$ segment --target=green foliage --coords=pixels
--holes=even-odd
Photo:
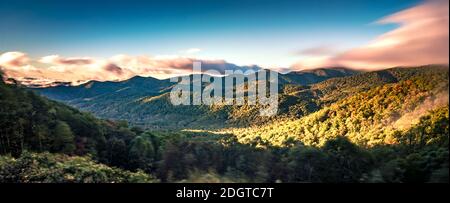
[[[103,135],[98,129],[100,121],[87,114],[61,104],[48,100],[14,85],[0,84],[0,153],[9,153],[15,156],[19,156],[24,149],[29,149],[39,151],[50,151],[71,153],[75,150],[77,154],[83,154],[94,150],[91,142],[98,139],[102,139]]]
[[[335,139],[327,141],[323,147],[323,150],[327,152],[331,160],[329,165],[327,166],[331,168],[331,175],[328,181],[333,182],[357,182],[363,180],[363,174],[368,172],[372,167],[372,158],[370,154],[353,144],[347,139],[343,137],[339,137]]]
[[[149,175],[142,172],[137,172],[135,173],[115,168],[109,167],[105,165],[96,163],[88,157],[72,157],[60,154],[40,153],[40,154],[24,152],[20,157],[16,159],[8,156],[0,156],[0,183],[146,183],[157,182],[157,179]]]
[[[135,168],[149,168],[152,166],[148,164],[150,164],[154,161],[156,154],[156,152],[152,143],[151,139],[148,137],[142,136],[138,136],[131,141],[131,145],[129,151],[130,167]]]
[[[430,110],[448,105],[448,75],[433,72],[426,77],[414,77],[394,83],[373,87],[340,100],[316,112],[297,119],[282,119],[263,125],[246,128],[231,128],[222,131],[235,134],[241,142],[247,143],[259,137],[273,145],[282,146],[285,141],[290,138],[298,140],[308,145],[321,146],[331,138],[345,136],[355,143],[362,146],[372,146],[380,144],[392,144],[400,142],[394,135],[396,131],[403,131],[404,126],[414,125],[415,120],[425,115]],[[428,134],[438,135],[445,131],[445,119],[440,119],[433,129],[427,128],[426,131],[433,131]],[[416,130],[425,131],[419,126]],[[424,126],[434,125],[434,123],[428,123]]]
[[[54,136],[52,145],[53,151],[65,153],[69,154],[73,152],[75,150],[74,137],[69,125],[66,123],[61,121],[57,121],[54,130]]]
[[[439,108],[432,111],[427,115],[420,118],[420,120],[418,124],[408,130],[408,132],[398,135],[398,139],[401,143],[410,147],[411,148],[419,148],[428,145],[436,145],[442,147],[448,147],[449,143],[449,107],[442,107],[444,108]]]

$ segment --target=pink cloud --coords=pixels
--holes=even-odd
[[[8,68],[9,67],[15,67],[22,66],[26,65],[29,61],[29,60],[28,56],[24,53],[20,52],[7,52],[0,55],[0,66]]]
[[[57,55],[53,55],[49,56],[41,57],[40,62],[44,63],[48,63],[62,65],[86,65],[94,63],[94,60],[90,58],[63,58]]]
[[[109,72],[113,73],[120,76],[121,75],[124,73],[121,67],[117,66],[118,65],[111,63],[106,64],[103,68],[105,68],[103,69]]]
[[[304,49],[296,53],[299,55],[316,56],[320,56],[334,54],[337,52],[334,46],[328,45],[320,45],[322,46],[317,46]]]
[[[26,83],[35,81],[46,82],[71,82],[77,85],[80,81],[97,80],[101,81],[112,80],[124,80],[136,75],[145,76],[150,76],[160,78],[165,78],[182,75],[191,74],[193,62],[198,61],[202,62],[202,70],[216,70],[220,72],[230,69],[245,69],[250,68],[254,69],[258,67],[239,66],[227,62],[223,60],[206,60],[176,56],[158,56],[154,57],[148,56],[138,56],[120,55],[114,56],[108,59],[104,59],[85,57],[74,57],[66,58],[55,55],[45,56],[37,60],[31,59],[24,53],[18,52],[8,52],[0,56],[1,61],[0,66],[5,68],[6,76],[22,80]],[[34,78],[32,81],[26,78]]]
[[[369,44],[365,46],[351,50],[331,58],[323,63],[330,65],[343,65],[358,68],[383,68],[395,66],[411,66],[429,64],[449,64],[449,0],[429,0],[421,4],[394,14],[378,21],[379,24],[388,24],[392,23],[399,24],[398,28],[382,35]]]

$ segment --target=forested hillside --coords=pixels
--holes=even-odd
[[[331,138],[342,136],[346,136],[353,142],[363,146],[372,146],[378,144],[392,144],[397,143],[395,136],[399,131],[407,129],[417,122],[420,117],[433,110],[448,106],[448,69],[440,67],[428,67],[419,69],[397,69],[363,74],[342,79],[333,79],[313,86],[312,90],[319,90],[318,102],[338,101],[307,116],[297,119],[282,119],[262,126],[258,125],[250,128],[241,128],[226,130],[226,132],[234,134],[243,142],[250,142],[256,137],[275,145],[282,145],[284,141],[291,139],[298,140],[310,145],[322,145]],[[383,80],[388,72],[391,79],[387,82]],[[369,84],[360,81],[365,75]],[[385,76],[379,78],[380,73]],[[329,90],[331,86],[335,90]]]
[[[220,128],[230,125],[246,125],[250,123],[256,123],[268,121],[264,118],[259,117],[258,109],[247,106],[232,108],[228,106],[216,107],[212,107],[204,105],[196,106],[173,106],[170,101],[168,93],[176,83],[172,83],[169,79],[161,80],[149,77],[141,77],[137,76],[125,81],[117,82],[104,82],[92,81],[79,86],[61,86],[46,88],[40,88],[34,89],[39,93],[49,98],[60,101],[85,111],[93,112],[91,113],[102,118],[126,120],[132,124],[151,129],[168,129],[201,128],[207,126],[210,128]],[[298,86],[303,86],[312,84],[332,78],[343,77],[359,73],[353,70],[342,68],[331,68],[329,69],[319,69],[281,74],[279,76],[280,89],[288,84]],[[225,78],[215,77],[215,79],[222,80]],[[247,112],[247,114],[242,115],[238,112]],[[302,109],[302,114],[309,109]],[[287,108],[283,111],[287,114]]]
[[[98,119],[90,114],[45,98],[19,85],[0,83],[0,182],[445,182],[449,181],[448,142],[449,138],[448,67],[436,66],[413,68],[399,68],[360,74],[348,77],[332,79],[308,85],[286,83],[282,85],[280,116],[267,120],[258,120],[249,127],[227,128],[217,130],[148,130],[135,126],[130,126],[124,121]],[[248,124],[245,120],[252,117],[253,113],[243,113],[238,108],[249,108],[244,106],[224,110],[218,109],[224,113],[234,112],[226,120],[241,122],[243,127]],[[148,108],[160,109],[168,104],[153,105],[163,102],[164,93],[140,101],[147,102]],[[189,114],[178,109],[167,108],[159,116],[169,115],[173,113]],[[209,113],[209,119],[204,120],[215,124],[215,113]],[[168,91],[157,87],[154,91]]]

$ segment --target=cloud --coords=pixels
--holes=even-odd
[[[20,52],[7,52],[0,55],[0,66],[7,68],[15,68],[21,66],[23,66],[27,64],[29,60],[28,56],[24,53]]]
[[[378,21],[377,24],[398,24],[399,27],[391,31],[380,36],[367,45],[359,48],[353,49],[329,59],[326,63],[329,65],[343,65],[358,68],[381,68],[397,66],[410,66],[428,64],[449,64],[449,0],[428,0],[421,4],[386,17]]]
[[[321,46],[313,47],[300,51],[298,54],[305,56],[301,60],[291,65],[291,69],[306,69],[322,67],[342,66],[355,68],[372,70],[400,66],[414,66],[432,64],[449,64],[449,0],[427,0],[418,5],[383,18],[376,22],[375,25],[398,24],[397,28],[379,36],[366,45],[339,53],[328,46]]]
[[[201,49],[197,48],[192,48],[185,50],[181,51],[182,54],[193,54],[197,53],[201,51]]]
[[[299,61],[291,65],[291,69],[296,70],[301,70],[318,68],[320,67],[333,66],[329,56],[313,56],[302,59],[301,61]]]
[[[180,51],[180,54],[185,55],[192,55],[197,53],[203,50],[199,49],[200,48],[190,48],[185,50]]]
[[[321,56],[335,54],[336,52],[335,47],[328,45],[320,45],[322,46],[317,46],[304,49],[297,52],[296,54],[300,55],[313,56]]]
[[[106,71],[113,73],[117,75],[122,75],[124,73],[122,69],[123,68],[121,68],[118,66],[112,63],[109,63],[103,67]]]
[[[215,70],[222,74],[227,70],[240,70],[245,71],[249,69],[260,70],[259,66],[239,66],[229,63],[224,60],[209,60],[178,56],[131,56],[122,54],[107,58],[77,57],[64,57],[57,55],[53,55],[45,56],[36,60],[28,58],[25,53],[17,52],[7,52],[0,56],[1,61],[0,66],[4,67],[6,75],[28,84],[35,82],[40,85],[45,83],[52,84],[59,84],[69,82],[76,84],[84,81],[95,80],[101,81],[114,80],[124,80],[136,75],[145,76],[150,76],[160,78],[167,78],[182,75],[191,74],[193,63],[198,61],[202,63],[202,71]]]
[[[157,56],[153,57],[145,56],[136,56],[136,57],[125,55],[116,55],[109,60],[117,64],[121,67],[126,67],[132,70],[137,73],[153,72],[154,73],[162,73],[166,74],[170,73],[189,74],[193,67],[192,67],[194,62],[202,62],[202,71],[214,70],[224,74],[226,70],[234,70],[232,71],[240,70],[244,71],[250,69],[257,70],[262,69],[258,66],[239,66],[228,62],[224,60],[210,60],[200,59],[188,57],[183,57],[174,55],[170,56]]]
[[[60,65],[85,65],[94,63],[94,60],[90,58],[63,58],[57,55],[49,55],[51,56],[46,56],[41,58],[39,61],[43,63],[57,64]]]

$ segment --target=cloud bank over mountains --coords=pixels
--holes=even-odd
[[[323,45],[298,51],[298,55],[305,56],[302,60],[287,67],[280,68],[275,70],[296,70],[323,67],[341,66],[353,68],[370,70],[400,66],[412,66],[430,64],[449,64],[449,0],[428,0],[423,3],[380,19],[371,26],[378,26],[386,24],[396,24],[398,27],[377,37],[367,44],[350,50],[340,51],[334,46]],[[48,82],[70,82],[74,84],[80,83],[90,80],[124,80],[136,75],[160,78],[165,78],[192,73],[192,66],[194,61],[202,62],[202,70],[214,70],[222,73],[226,70],[245,70],[250,69],[257,70],[262,68],[256,65],[240,66],[223,60],[198,58],[192,54],[203,51],[199,48],[191,48],[180,52],[181,55],[167,56],[133,56],[122,54],[107,58],[81,57],[65,57],[58,55],[51,55],[38,58],[31,58],[26,53],[18,51],[0,53],[0,67],[8,76],[22,81],[29,80]]]
[[[118,55],[106,59],[102,59],[86,57],[64,57],[57,55],[46,56],[36,59],[30,58],[26,53],[18,52],[7,52],[0,55],[0,65],[5,73],[10,77],[21,80],[28,79],[45,79],[45,81],[52,81],[69,82],[76,84],[91,80],[105,81],[108,80],[124,80],[137,75],[144,76],[150,76],[160,78],[164,78],[181,75],[191,74],[193,62],[197,61],[202,63],[202,71],[214,70],[222,74],[227,70],[240,70],[244,71],[250,69],[257,70],[261,68],[255,65],[251,66],[239,66],[228,62],[224,60],[208,60],[178,56],[140,56]]]

